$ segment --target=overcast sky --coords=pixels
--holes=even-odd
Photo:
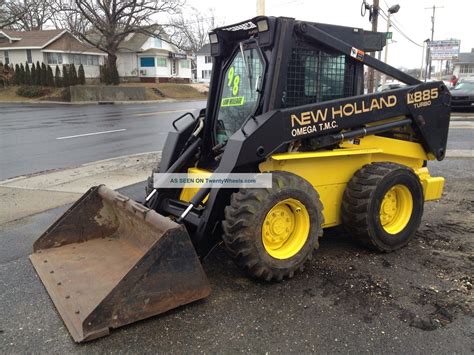
[[[389,6],[400,4],[400,9],[398,13],[392,16],[399,28],[410,38],[421,45],[423,41],[431,36],[431,18],[432,10],[425,10],[425,7],[440,6],[444,8],[436,9],[435,28],[435,40],[455,38],[461,40],[461,52],[470,52],[474,45],[474,0],[380,0],[380,5],[386,13]],[[371,25],[368,19],[368,12],[364,18],[360,15],[361,0],[266,0],[266,15],[293,17],[300,20],[333,24],[371,29]],[[239,0],[235,1],[213,0],[187,0],[187,4],[203,11],[207,9],[214,9],[217,21],[224,24],[230,24],[254,17],[256,13],[256,0]],[[394,42],[389,45],[388,63],[396,67],[419,68],[421,64],[422,49],[409,41],[392,28]],[[379,31],[385,32],[387,24],[385,20],[379,17]],[[366,0],[370,5],[374,0]]]

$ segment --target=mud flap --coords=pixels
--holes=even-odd
[[[34,251],[30,259],[73,338],[77,342],[88,341],[108,334],[110,328],[115,328],[162,313],[182,305],[207,297],[210,293],[210,287],[185,227],[155,212],[104,186],[96,186],[88,191],[34,243]]]

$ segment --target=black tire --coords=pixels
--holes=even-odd
[[[323,207],[318,194],[308,181],[296,175],[286,172],[273,172],[273,188],[269,189],[258,188],[252,189],[241,189],[237,192],[232,194],[230,205],[225,208],[225,218],[222,224],[224,232],[223,240],[229,253],[236,263],[252,277],[268,281],[275,280],[280,281],[284,278],[292,278],[296,270],[303,271],[305,262],[311,259],[313,251],[319,247],[319,238],[322,234],[323,217],[322,212]],[[280,202],[288,199],[295,199],[303,204],[309,216],[309,234],[303,245],[296,254],[286,259],[278,259],[271,256],[265,248],[262,236],[262,225],[268,212]]]
[[[364,245],[372,249],[384,252],[390,252],[404,247],[413,237],[421,222],[424,205],[424,199],[422,187],[418,176],[410,169],[402,165],[391,163],[372,163],[365,166],[356,172],[348,184],[343,197],[341,215],[342,221],[347,231]],[[383,226],[380,215],[383,199],[387,192],[398,184],[407,188],[411,195],[412,203],[412,211],[408,221],[398,233],[389,234]]]

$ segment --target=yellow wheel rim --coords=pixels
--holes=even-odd
[[[412,194],[406,186],[398,184],[394,186],[385,194],[380,207],[380,221],[385,231],[390,234],[396,234],[402,231],[408,224],[413,211],[413,201]]]
[[[262,239],[264,247],[269,255],[277,259],[287,259],[297,254],[304,246],[308,238],[310,227],[310,219],[309,214],[306,208],[300,201],[290,198],[279,202],[268,212],[263,222],[262,229]]]

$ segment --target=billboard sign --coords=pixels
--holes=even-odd
[[[430,51],[432,60],[451,60],[459,56],[460,46],[460,40],[454,39],[447,40],[438,40],[429,42]]]

